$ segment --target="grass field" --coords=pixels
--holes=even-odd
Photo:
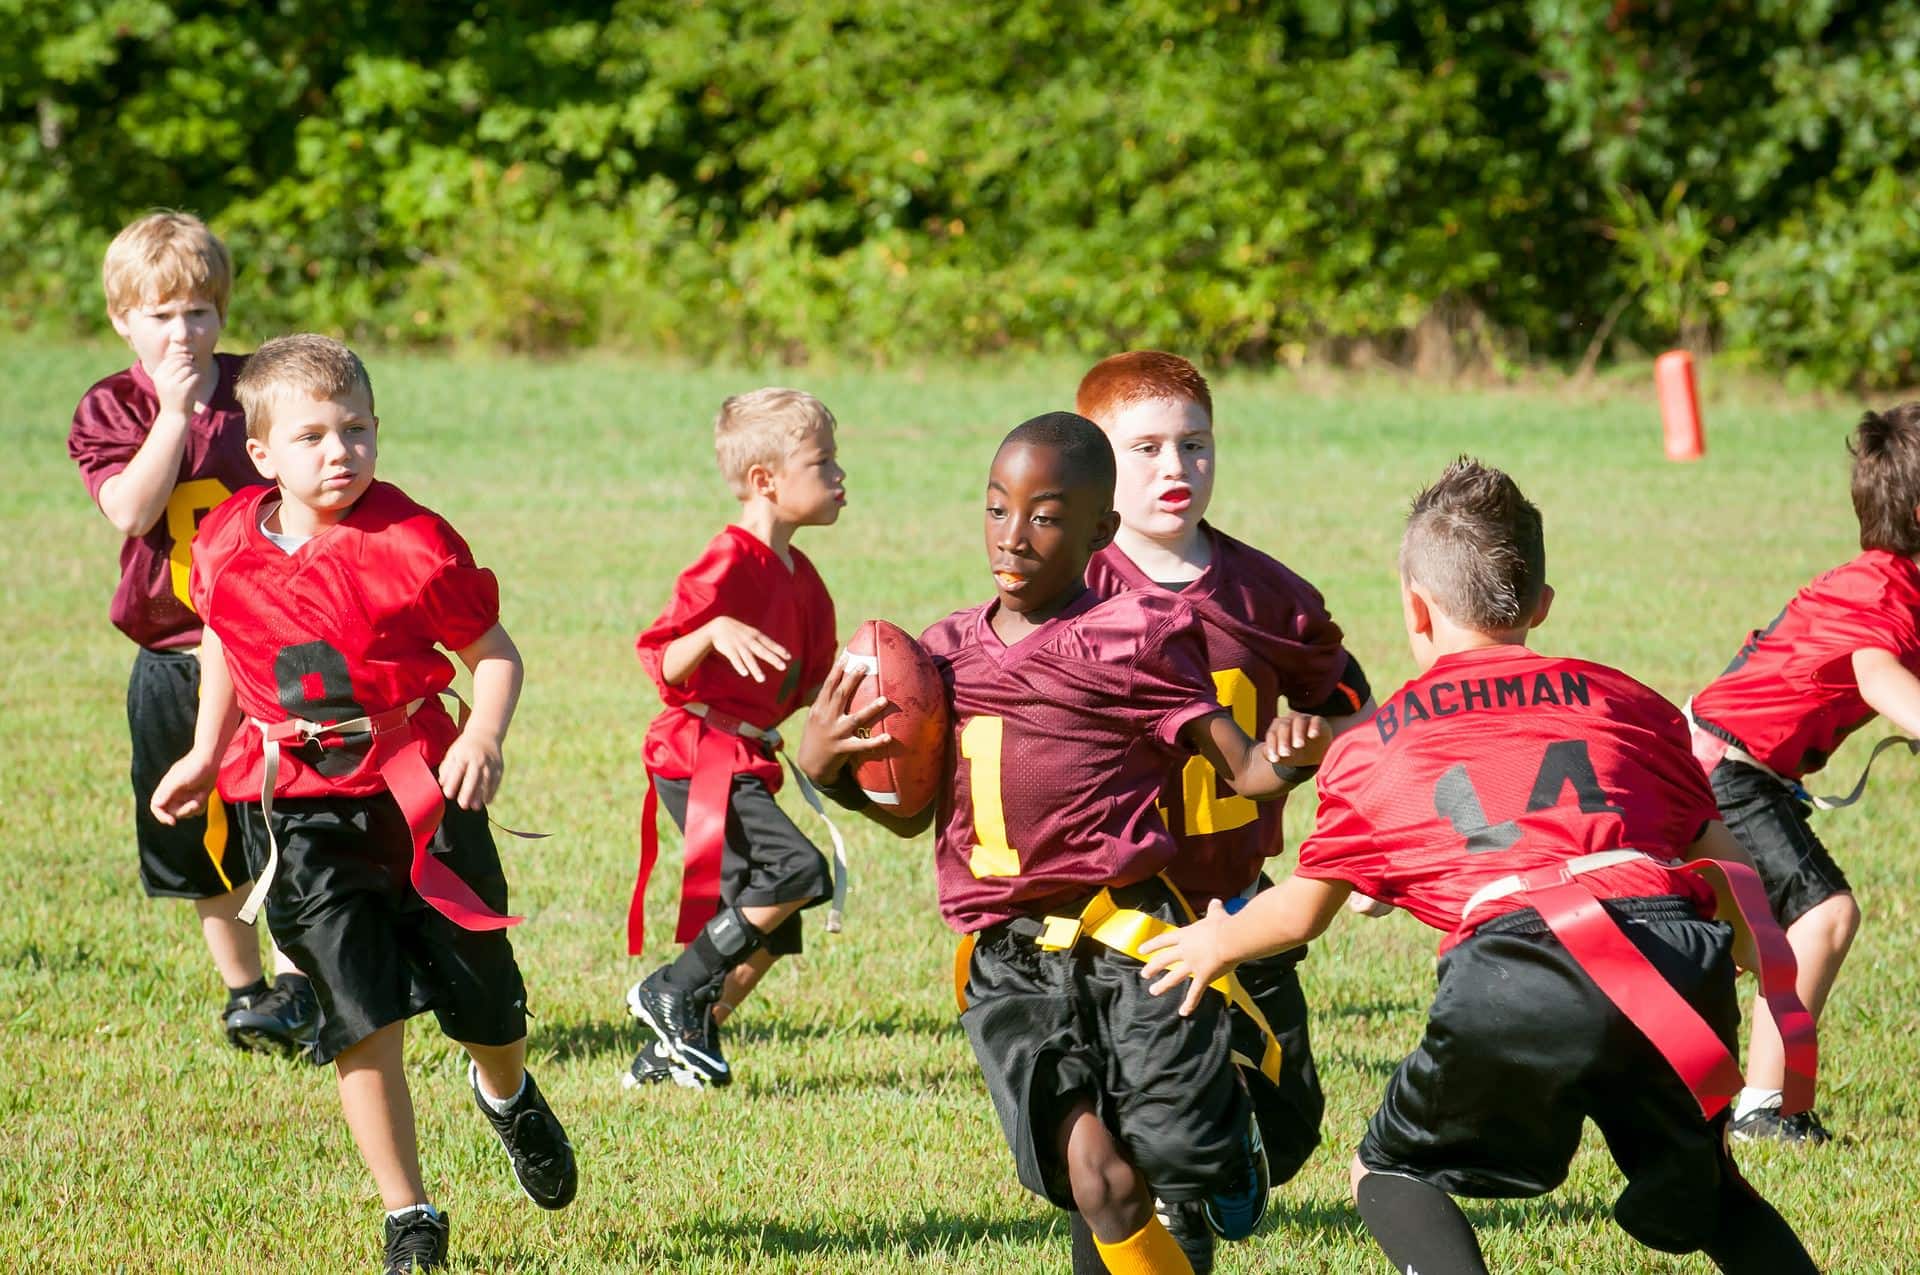
[[[838,527],[800,537],[838,598],[843,635],[869,614],[918,627],[989,592],[976,507],[993,442],[1025,415],[1067,404],[1078,368],[1031,365],[931,372],[761,374],[596,360],[552,365],[390,356],[371,361],[384,423],[381,473],[447,515],[495,571],[529,672],[497,815],[553,839],[502,846],[526,925],[514,933],[534,1005],[533,1067],[574,1137],[584,1181],[571,1210],[544,1215],[521,1198],[466,1092],[459,1059],[426,1020],[408,1045],[429,1185],[454,1220],[455,1271],[1065,1271],[1064,1220],[1021,1191],[951,1005],[949,936],[934,909],[929,848],[854,831],[856,886],[847,930],[775,972],[729,1030],[739,1080],[729,1091],[623,1091],[615,1081],[639,1039],[620,997],[643,965],[622,955],[642,783],[638,743],[657,702],[630,649],[678,570],[731,513],[707,440],[718,399],[769,378],[806,384],[840,415],[851,502]],[[215,1030],[220,988],[184,905],[140,896],[131,842],[122,697],[131,648],[105,621],[118,540],[88,501],[62,446],[73,404],[89,383],[126,363],[124,349],[15,346],[0,355],[0,442],[21,464],[0,491],[0,872],[10,899],[0,925],[0,1269],[366,1271],[378,1264],[378,1203],[339,1117],[329,1072],[234,1053]],[[1545,513],[1557,603],[1538,646],[1619,664],[1677,699],[1700,686],[1802,581],[1853,552],[1842,441],[1853,407],[1801,405],[1753,391],[1707,401],[1710,453],[1704,464],[1668,466],[1639,380],[1590,394],[1464,391],[1416,384],[1229,379],[1217,387],[1222,463],[1213,521],[1281,557],[1319,584],[1380,690],[1411,674],[1399,630],[1393,548],[1406,498],[1462,450],[1509,468]],[[1819,823],[1856,885],[1867,919],[1824,1028],[1821,1110],[1845,1144],[1818,1153],[1743,1149],[1741,1163],[1833,1271],[1912,1270],[1920,1226],[1920,1061],[1915,762],[1887,761],[1867,803]],[[1337,923],[1303,969],[1329,1103],[1323,1150],[1275,1200],[1274,1223],[1250,1244],[1222,1249],[1221,1272],[1384,1270],[1346,1199],[1346,1160],[1388,1073],[1420,1033],[1437,935],[1399,917]],[[1609,1220],[1619,1176],[1591,1136],[1564,1189],[1542,1201],[1467,1205],[1495,1267],[1516,1271],[1706,1271],[1707,1263],[1640,1251]],[[1879,730],[1867,730],[1833,768],[1849,776]],[[1307,798],[1288,811],[1290,844],[1311,821]],[[656,882],[656,919],[678,889],[672,870]]]

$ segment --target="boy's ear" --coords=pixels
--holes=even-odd
[[[1093,552],[1098,552],[1112,542],[1121,524],[1120,514],[1114,510],[1108,510],[1100,518],[1096,524],[1090,547]]]
[[[269,481],[277,481],[277,475],[264,441],[249,436],[245,444],[248,455],[261,475]]]
[[[1433,631],[1433,612],[1431,600],[1417,584],[1409,578],[1402,576],[1403,615],[1408,633],[1429,638]]]
[[[749,495],[770,499],[774,491],[775,481],[773,468],[761,463],[755,463],[749,467],[745,475],[745,485]]]
[[[109,309],[108,314],[110,323],[117,334],[123,339],[129,339],[129,327],[125,315],[118,311]]]
[[[1528,628],[1538,628],[1546,622],[1555,594],[1551,585],[1543,584],[1540,598]]]

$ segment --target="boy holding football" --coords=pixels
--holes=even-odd
[[[1798,961],[1798,995],[1816,1017],[1821,1013],[1858,928],[1861,913],[1846,877],[1813,830],[1804,778],[1821,770],[1840,743],[1879,714],[1909,736],[1920,736],[1920,521],[1920,402],[1862,418],[1849,445],[1853,460],[1851,485],[1862,553],[1804,587],[1766,628],[1752,632],[1725,671],[1690,701],[1695,755],[1707,769],[1723,820],[1752,857]],[[1756,1005],[1746,1085],[1737,1101],[1732,1136],[1819,1145],[1830,1137],[1813,1111],[1783,1115],[1780,1096],[1786,1067],[1778,1032],[1763,1003]],[[1848,798],[1818,800],[1823,808],[1852,803],[1864,788],[1866,775]]]
[[[1133,351],[1106,358],[1088,371],[1077,389],[1076,410],[1103,428],[1116,453],[1118,532],[1088,565],[1087,585],[1101,597],[1136,588],[1174,592],[1200,616],[1211,676],[1220,700],[1250,734],[1261,736],[1275,717],[1281,696],[1295,709],[1328,719],[1336,736],[1373,710],[1366,677],[1314,587],[1277,561],[1204,521],[1215,480],[1215,443],[1211,389],[1188,360],[1160,351]],[[1196,910],[1219,898],[1236,908],[1265,885],[1264,863],[1281,852],[1282,802],[1256,803],[1227,790],[1204,757],[1192,757],[1163,797],[1163,812],[1179,849],[1167,874]],[[1272,1182],[1291,1180],[1317,1145],[1324,1100],[1312,1058],[1306,1006],[1296,969],[1305,947],[1241,967],[1238,975],[1279,1039],[1283,1051],[1278,1085],[1249,1068],[1247,1077]],[[1205,1221],[1174,1211],[1175,1229],[1198,1269],[1211,1245]],[[1233,1030],[1245,1056],[1258,1057],[1255,1025],[1236,1013]],[[1076,1223],[1076,1270],[1098,1272],[1090,1240]]]
[[[250,883],[239,823],[217,799],[201,814],[169,826],[156,820],[148,808],[155,782],[192,743],[198,698],[201,621],[188,600],[188,579],[198,521],[233,493],[263,482],[246,452],[245,419],[233,390],[245,356],[214,353],[226,316],[233,267],[227,249],[198,218],[158,211],[125,226],[107,249],[102,273],[109,320],[137,357],[132,366],[93,385],[76,409],[67,447],[99,509],[125,538],[120,553],[121,578],[109,611],[114,625],[139,646],[126,693],[141,884],[149,897],[189,898],[198,913],[203,937],[229,993],[221,1020],[232,1045],[288,1054],[307,1047],[317,1011],[310,986],[276,948],[276,982],[270,989],[263,975],[257,933],[235,918]]]
[[[299,334],[269,342],[251,357],[235,388],[246,413],[249,456],[275,486],[255,488],[223,505],[202,523],[190,592],[205,625],[201,705],[193,748],[157,784],[151,807],[163,823],[196,814],[216,782],[226,799],[259,798],[268,853],[243,917],[262,902],[280,940],[312,977],[321,1007],[316,1059],[335,1063],[344,1115],[385,1206],[387,1271],[438,1268],[446,1259],[449,1219],[432,1205],[422,1177],[403,1058],[404,1020],[428,1008],[468,1054],[472,1097],[508,1151],[518,1184],[543,1209],[565,1207],[578,1184],[572,1148],[525,1065],[526,992],[507,937],[507,886],[484,812],[502,777],[501,747],[521,687],[521,659],[499,620],[498,584],[446,522],[374,476],[377,420],[364,365],[341,343]],[[455,651],[473,674],[474,707],[460,726],[440,703],[454,670],[439,648]]]
[[[986,486],[985,531],[996,596],[931,626],[920,641],[949,684],[952,736],[935,853],[941,912],[967,942],[964,1023],[1024,1186],[1059,1207],[1084,1213],[1107,1268],[1122,1275],[1194,1269],[1154,1210],[1154,1200],[1200,1201],[1249,1176],[1249,1099],[1233,1065],[1223,999],[1212,998],[1190,1019],[1145,995],[1132,951],[1141,936],[1182,918],[1180,897],[1162,878],[1176,847],[1155,807],[1167,773],[1196,750],[1243,796],[1274,798],[1304,777],[1328,742],[1325,722],[1297,715],[1274,722],[1262,745],[1249,738],[1217,701],[1198,618],[1180,598],[1162,591],[1130,591],[1101,600],[1083,582],[1088,561],[1116,531],[1113,451],[1095,424],[1065,411],[1026,421],[997,450]],[[877,813],[846,764],[890,744],[887,732],[870,733],[890,707],[884,699],[849,712],[861,676],[837,664],[809,714],[799,765],[836,800],[908,836],[928,825],[935,811],[907,822]]]
[[[1294,875],[1231,915],[1216,901],[1201,922],[1145,943],[1154,992],[1184,995],[1183,1012],[1205,1005],[1205,985],[1238,963],[1318,937],[1354,889],[1406,911],[1446,934],[1426,1037],[1394,1074],[1351,1167],[1360,1217],[1398,1270],[1447,1275],[1486,1271],[1472,1227],[1450,1196],[1512,1197],[1542,1194],[1563,1180],[1586,1117],[1595,1120],[1629,1182],[1613,1211],[1629,1235],[1664,1252],[1704,1251],[1722,1270],[1760,1274],[1814,1269],[1790,1227],[1742,1179],[1726,1150],[1727,1100],[1737,1088],[1735,962],[1763,964],[1762,979],[1810,1063],[1811,1022],[1792,998],[1789,955],[1741,849],[1718,820],[1711,793],[1690,756],[1683,716],[1658,695],[1610,667],[1531,653],[1525,641],[1550,608],[1540,516],[1506,475],[1462,459],[1414,501],[1401,548],[1403,615],[1420,675],[1382,702],[1370,723],[1335,741],[1318,775],[1319,813]],[[1798,1101],[1811,1100],[1810,1069],[1795,1088]],[[1718,908],[1740,931],[1709,919]]]
[[[825,858],[773,800],[782,780],[776,726],[817,692],[836,654],[835,610],[820,575],[791,541],[799,528],[832,526],[846,502],[845,473],[837,461],[834,417],[818,399],[796,390],[770,387],[728,398],[713,426],[718,465],[740,503],[740,514],[678,578],[666,610],[637,638],[638,655],[666,705],[648,729],[643,752],[650,785],[642,814],[642,858],[629,918],[629,951],[638,956],[643,946],[643,897],[655,856],[656,801],[663,801],[685,834],[684,884],[676,938],[685,948],[628,990],[627,1005],[652,1033],[622,1079],[629,1087],[671,1079],[686,1087],[729,1085],[731,1078],[718,1029],[776,959],[802,951],[801,912],[830,898],[835,883]]]

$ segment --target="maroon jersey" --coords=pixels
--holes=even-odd
[[[649,773],[682,780],[693,774],[701,737],[701,723],[682,706],[701,703],[763,729],[771,729],[811,699],[828,674],[837,652],[834,607],[821,578],[803,553],[791,548],[792,570],[763,542],[743,528],[731,524],[714,537],[700,558],[679,575],[666,609],[636,640],[639,658],[656,685],[667,708],[653,720],[642,750]],[[769,670],[765,683],[739,675],[724,658],[709,655],[681,685],[667,685],[661,673],[666,645],[722,615],[758,628],[792,656],[785,671]],[[734,736],[734,773],[753,774],[775,791],[782,781],[780,764],[744,739]]]
[[[1823,767],[1831,754],[1848,736],[1876,715],[1861,696],[1850,658],[1857,649],[1881,649],[1892,653],[1906,669],[1920,675],[1920,570],[1910,558],[1880,550],[1869,550],[1807,584],[1766,628],[1752,632],[1727,669],[1692,699],[1694,719],[1705,729],[1738,746],[1779,775],[1796,780]]]
[[[273,487],[246,492],[217,509],[203,522],[191,579],[193,603],[223,644],[240,708],[248,717],[272,724],[294,716],[320,722],[349,720],[423,701],[411,720],[429,766],[437,766],[458,732],[438,693],[452,683],[454,666],[436,647],[458,650],[481,638],[499,619],[498,587],[492,572],[476,567],[467,544],[450,525],[391,485],[375,481],[342,521],[288,554],[259,529],[263,508],[280,497]],[[284,797],[367,796],[387,787],[365,744],[357,746],[283,748],[277,795]],[[263,775],[260,731],[244,723],[220,770],[220,795],[230,800],[259,800]]]
[[[1138,882],[1168,867],[1176,846],[1156,806],[1166,775],[1188,755],[1179,737],[1186,724],[1220,710],[1207,669],[1204,639],[1192,609],[1169,592],[1130,591],[1103,601],[1089,589],[1059,615],[1009,648],[990,627],[993,602],[954,613],[919,638],[948,684],[954,714],[949,776],[939,803],[936,866],[941,911],[950,926],[963,934],[1018,915],[1042,913],[1105,886]]]
[[[245,357],[218,353],[219,382],[208,408],[190,421],[175,487],[161,519],[143,535],[126,539],[120,553],[121,578],[109,607],[113,624],[138,644],[158,650],[192,646],[200,640],[201,621],[189,601],[189,578],[196,530],[202,518],[235,491],[266,483],[245,451],[245,416],[232,391]],[[139,364],[94,384],[76,408],[67,447],[97,505],[102,484],[125,469],[147,437],[158,411],[158,399],[147,372]]]
[[[1341,682],[1349,663],[1339,626],[1330,618],[1320,594],[1309,583],[1276,560],[1202,522],[1213,552],[1207,570],[1177,593],[1198,615],[1204,632],[1208,665],[1219,702],[1251,737],[1261,738],[1276,714],[1280,696],[1296,711],[1326,712],[1331,700],[1341,714],[1358,711],[1365,697]],[[1162,810],[1180,848],[1167,874],[1198,908],[1214,897],[1241,893],[1256,880],[1266,859],[1280,853],[1283,801],[1259,802],[1237,795],[1202,756],[1189,758],[1163,794]],[[1129,588],[1160,589],[1115,545],[1094,556],[1086,576],[1090,588],[1105,598]]]
[[[1661,696],[1614,669],[1584,661],[1544,656],[1512,644],[1445,655],[1426,673],[1381,702],[1374,718],[1336,739],[1318,775],[1319,809],[1315,828],[1299,850],[1299,876],[1346,881],[1365,894],[1402,908],[1448,935],[1442,950],[1464,936],[1461,909],[1479,889],[1498,878],[1609,850],[1634,849],[1660,860],[1680,859],[1718,814],[1713,795],[1691,753],[1684,716]],[[1714,896],[1701,878],[1640,859],[1585,874],[1579,879],[1601,898],[1682,895],[1711,914]],[[1517,893],[1475,908],[1473,925],[1524,905]]]

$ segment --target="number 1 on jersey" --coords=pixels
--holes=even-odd
[[[976,716],[965,723],[960,735],[961,756],[969,762],[969,790],[975,841],[968,864],[976,878],[1019,875],[1020,867],[1019,852],[1008,843],[1001,787],[1001,764],[1004,724],[1002,717]]]

